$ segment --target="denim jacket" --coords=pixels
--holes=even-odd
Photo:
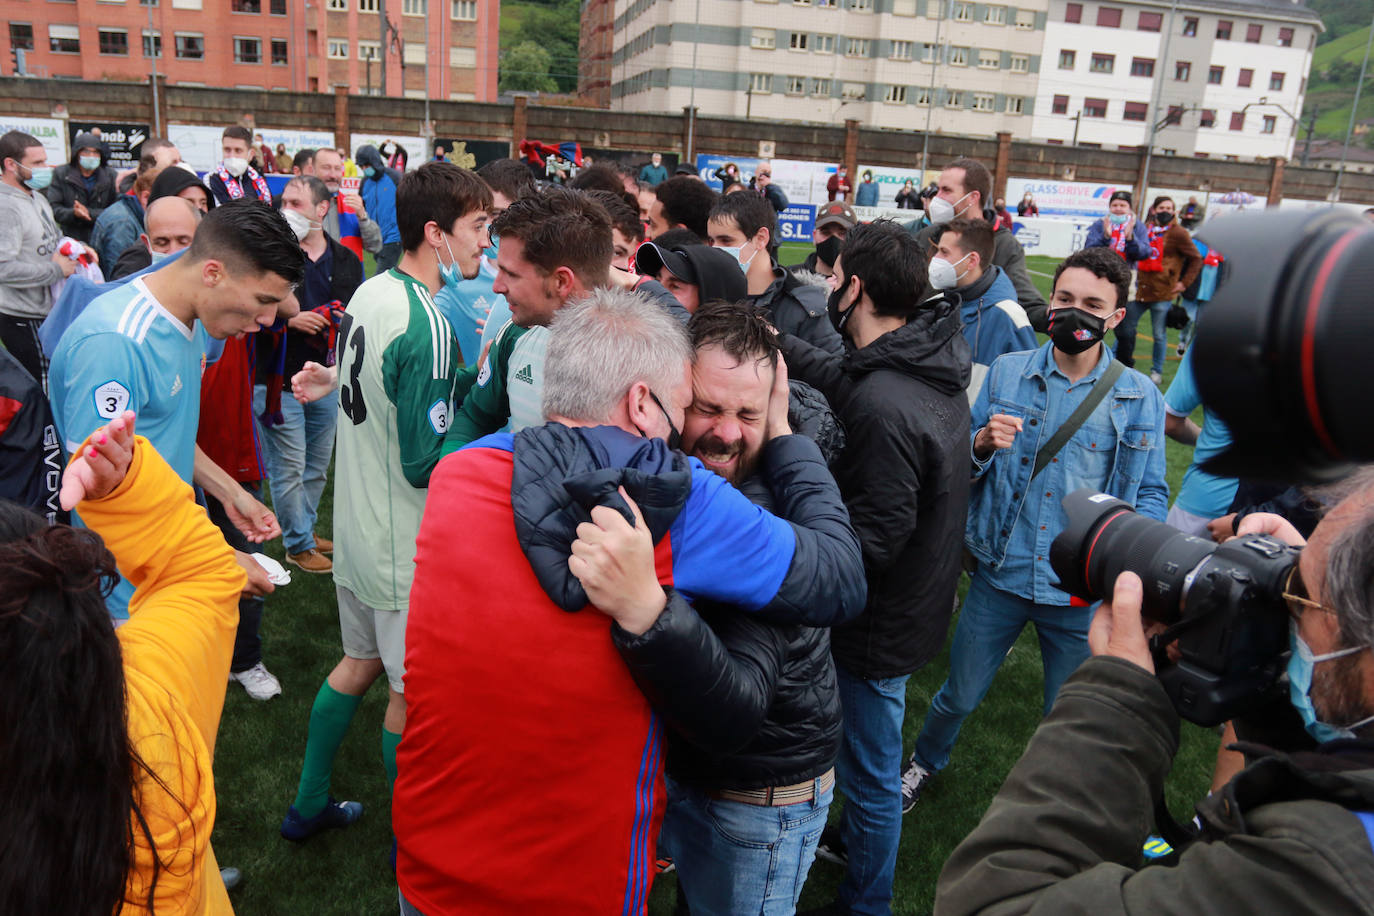
[[[1063,391],[1066,381],[1054,365],[1051,342],[1035,350],[1005,354],[996,360],[972,409],[972,436],[985,425],[992,414],[1001,413],[1022,417],[1023,427],[1011,448],[999,450],[985,462],[974,459],[974,479],[966,527],[966,545],[975,558],[991,570],[998,570],[1010,556],[1036,559],[1036,580],[1048,575],[1048,545],[1064,526],[1064,515],[1059,503],[1065,493],[1044,490],[1055,481],[1076,481],[1075,485],[1092,486],[1135,506],[1144,515],[1163,521],[1166,513],[1168,494],[1164,440],[1164,401],[1159,389],[1138,371],[1128,369],[1118,378],[1112,390],[1032,485],[1031,477],[1036,453],[1086,395],[1113,357],[1104,345],[1100,361],[1089,377],[1073,384],[1061,404],[1050,405],[1047,384]],[[1047,504],[1026,505],[1031,495]]]

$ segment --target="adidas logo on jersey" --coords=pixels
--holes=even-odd
[[[533,385],[534,381],[531,364],[527,364],[516,372],[512,380],[522,382]]]
[[[183,389],[182,381],[179,374],[175,378],[173,385],[170,392],[170,396],[173,396]]]

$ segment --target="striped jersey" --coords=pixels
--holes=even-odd
[[[70,451],[78,447],[92,431],[130,409],[136,413],[136,431],[151,443],[184,482],[192,483],[197,429],[199,424],[201,379],[207,362],[217,359],[223,344],[210,338],[199,321],[189,327],[171,314],[152,294],[140,276],[96,298],[61,336],[50,366],[50,394],[59,431]],[[116,618],[127,618],[127,603],[133,588],[123,580],[107,603]]]
[[[415,541],[423,512],[430,473],[438,459],[451,416],[451,398],[457,362],[455,335],[425,285],[394,268],[365,282],[355,293],[341,322],[338,343],[339,413],[336,438],[335,531],[334,578],[366,604],[381,611],[406,609],[414,570]]]

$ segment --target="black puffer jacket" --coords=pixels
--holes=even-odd
[[[828,399],[846,429],[847,445],[833,471],[863,546],[869,593],[865,612],[852,622],[834,628],[831,635],[835,661],[856,677],[871,679],[908,675],[927,663],[942,647],[953,607],[969,492],[969,414],[965,390],[971,374],[971,356],[957,311],[949,302],[919,311],[910,323],[839,359],[785,333],[780,340],[791,375],[817,387]]]
[[[656,627],[638,638],[616,628],[616,645],[650,698],[670,695],[682,688],[680,667],[674,659],[692,657],[704,661],[703,676],[714,670],[729,673],[737,716],[723,727],[714,715],[695,726],[676,717],[668,734],[667,768],[674,779],[706,789],[748,789],[790,785],[821,775],[834,764],[843,728],[828,629],[766,623],[738,609],[712,602],[697,602],[695,615],[680,601],[670,605]],[[819,441],[822,450],[830,458],[843,447],[843,434],[824,399],[807,385],[793,381],[790,416],[795,429]],[[740,490],[756,504],[773,511],[774,502],[765,473],[746,480]]]
[[[90,240],[95,222],[103,211],[117,199],[116,171],[108,166],[108,151],[98,137],[90,133],[80,133],[73,141],[73,152],[69,163],[56,167],[46,195],[53,211],[54,218],[61,228],[63,233],[84,243]],[[101,164],[93,174],[93,187],[89,190],[79,168],[79,151],[87,147],[100,149]],[[89,211],[90,221],[76,217],[74,206],[79,201]]]
[[[781,332],[791,334],[837,357],[844,352],[844,343],[829,321],[826,309],[827,294],[822,287],[801,280],[774,263],[774,281],[762,294],[748,297],[747,301],[767,309],[774,325]]]

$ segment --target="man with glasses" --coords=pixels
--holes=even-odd
[[[980,913],[1010,905],[1017,911],[1120,913],[1136,912],[1255,913],[1259,912],[1370,913],[1374,878],[1374,664],[1374,594],[1368,586],[1374,563],[1374,480],[1364,471],[1350,485],[1355,489],[1318,524],[1299,559],[1285,594],[1293,620],[1288,678],[1292,710],[1316,744],[1279,751],[1253,744],[1243,747],[1250,764],[1197,806],[1202,836],[1182,848],[1174,866],[1138,869],[1140,842],[1178,748],[1179,718],[1155,675],[1141,618],[1142,584],[1132,572],[1118,577],[1112,601],[1098,609],[1089,637],[1094,655],[1065,684],[1058,701],[975,831],[954,851],[939,880],[936,908],[946,914]],[[1279,516],[1256,514],[1243,519],[1240,534],[1268,533],[1292,544],[1304,543],[1296,530]]]

